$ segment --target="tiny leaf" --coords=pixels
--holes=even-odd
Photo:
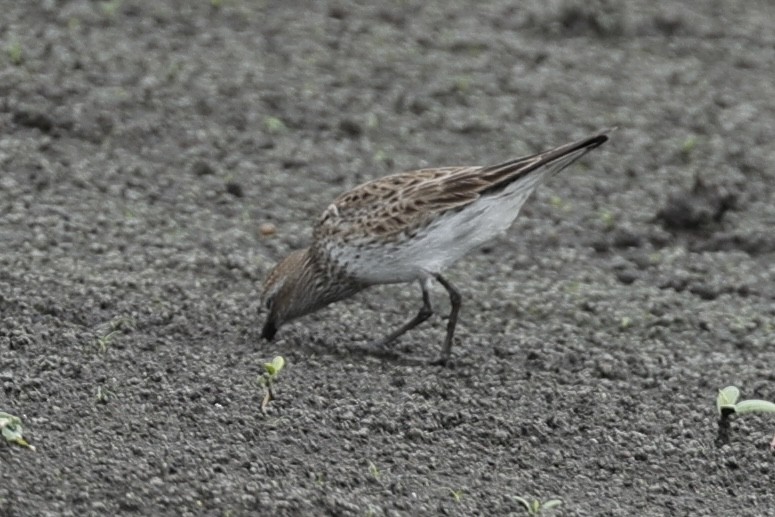
[[[529,502],[524,498],[520,496],[514,496],[514,499],[518,502],[522,504],[526,509],[529,513],[531,510],[531,506]]]
[[[4,412],[0,412],[0,428],[4,428],[7,426],[12,426],[21,424],[19,418]]]
[[[697,139],[693,136],[688,136],[684,141],[681,146],[681,152],[685,154],[689,153],[696,147],[697,143]]]
[[[551,499],[553,500],[546,501],[543,505],[543,509],[547,510],[561,505],[562,501],[558,499]]]
[[[264,367],[269,376],[273,378],[277,376],[284,366],[285,362],[284,358],[281,356],[276,356],[271,363],[264,363]]]
[[[739,389],[734,386],[729,386],[719,391],[717,399],[717,409],[720,415],[726,409],[736,410],[735,405],[739,396]]]
[[[379,480],[381,476],[381,474],[378,468],[373,462],[369,461],[368,467],[370,473],[374,479]]]
[[[740,414],[756,412],[775,413],[775,404],[768,401],[751,399],[753,400],[745,400],[735,404],[735,412]]]
[[[278,134],[286,131],[287,128],[284,122],[280,118],[270,116],[265,118],[264,123],[266,128],[268,132],[274,134]]]
[[[275,374],[273,375],[276,375],[281,371],[285,364],[285,359],[281,356],[277,356],[272,360],[272,364],[275,370]]]
[[[0,430],[2,431],[2,435],[6,441],[12,443],[35,450],[23,437],[21,421],[18,417],[0,411]]]

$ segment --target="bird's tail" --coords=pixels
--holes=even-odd
[[[533,173],[541,171],[541,177],[556,174],[592,150],[600,146],[608,140],[610,132],[617,128],[612,128],[598,132],[592,136],[539,153],[509,161],[482,169],[477,176],[489,184],[486,188],[480,191],[480,195],[491,194],[502,190],[512,183],[525,179]]]

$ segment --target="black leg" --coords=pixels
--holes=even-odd
[[[421,282],[423,305],[415,316],[402,326],[387,336],[373,343],[371,346],[379,350],[383,350],[400,336],[427,320],[433,313],[433,309],[428,289],[427,282]]]
[[[449,295],[451,304],[451,310],[447,325],[447,333],[443,345],[441,355],[434,363],[443,365],[447,363],[451,356],[451,350],[454,333],[462,300],[462,297],[455,287],[440,274],[436,274],[435,277],[447,291]]]

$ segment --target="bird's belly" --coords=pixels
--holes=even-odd
[[[383,241],[375,238],[343,243],[328,247],[329,256],[350,275],[362,282],[375,284],[407,282],[423,278],[446,269],[474,249],[506,231],[517,216],[524,199],[485,198],[459,211],[443,214],[410,237],[402,234]]]
[[[338,268],[346,272],[348,276],[367,284],[382,284],[408,282],[425,277],[429,274],[418,260],[406,254],[406,247],[403,243],[392,241],[381,243],[363,240],[345,244],[341,243],[328,249],[329,257],[336,263]]]

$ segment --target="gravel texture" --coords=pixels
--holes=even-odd
[[[514,496],[565,501],[552,516],[775,516],[775,455],[770,449],[775,419],[753,415],[733,420],[728,444],[717,444],[716,390],[735,383],[746,398],[775,399],[775,79],[775,4],[766,0],[452,2],[147,1],[0,1],[0,410],[20,416],[36,452],[0,443],[0,516],[236,515],[526,515]],[[370,178],[427,165],[486,164],[534,152],[616,125],[611,141],[537,191],[508,235],[467,258],[447,274],[465,295],[452,367],[428,366],[441,345],[445,321],[438,316],[400,341],[401,361],[348,355],[346,345],[382,335],[418,310],[417,286],[378,287],[283,328],[274,343],[260,342],[259,283],[276,259],[309,242],[311,222],[338,193]],[[257,382],[263,363],[280,353],[288,360],[265,416],[259,410],[263,393]],[[445,293],[437,287],[433,299],[444,310]]]

